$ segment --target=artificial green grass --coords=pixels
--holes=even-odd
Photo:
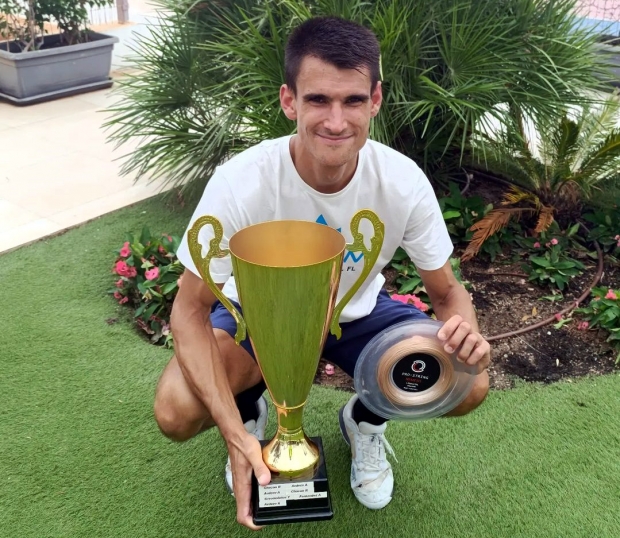
[[[125,232],[139,231],[146,223],[153,232],[182,232],[191,212],[188,208],[172,215],[159,198],[118,211],[58,237],[0,256],[0,534],[4,538],[83,537],[171,537],[250,536],[252,532],[236,524],[234,501],[227,493],[223,477],[226,450],[216,431],[210,431],[183,445],[170,442],[159,433],[152,416],[152,398],[157,380],[171,352],[150,345],[133,330],[122,310],[106,293],[114,281],[110,269]],[[616,537],[620,536],[620,376],[614,375],[544,386],[521,384],[512,391],[492,391],[482,408],[464,418],[390,424],[387,435],[400,462],[394,464],[396,487],[393,502],[381,511],[366,510],[353,499],[348,480],[350,457],[338,430],[337,410],[349,397],[348,393],[314,386],[305,416],[307,434],[323,436],[335,514],[333,521],[270,527],[261,532],[266,536],[383,537]],[[273,410],[267,434],[274,431]]]

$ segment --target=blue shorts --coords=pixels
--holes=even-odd
[[[376,306],[369,315],[350,322],[341,323],[342,334],[339,340],[333,334],[328,333],[322,354],[323,358],[337,365],[353,378],[356,363],[363,349],[375,335],[393,325],[404,321],[420,319],[428,319],[427,315],[413,305],[407,304],[391,299],[386,291],[382,290],[378,296]],[[218,300],[212,307],[211,320],[213,328],[223,329],[234,338],[236,330],[236,323],[233,317]],[[255,359],[254,353],[248,337],[240,345]],[[240,306],[233,301],[234,306],[242,312]]]

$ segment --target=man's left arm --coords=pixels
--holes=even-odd
[[[455,277],[449,260],[438,270],[418,270],[430,299],[437,319],[445,323],[438,333],[438,337],[444,342],[444,348],[449,354],[457,350],[459,359],[471,365],[477,365],[479,374],[488,367],[490,360],[490,346],[480,333],[474,308],[469,294],[461,283]]]

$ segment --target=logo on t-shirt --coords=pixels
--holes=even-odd
[[[347,250],[344,257],[343,262],[343,270],[350,271],[355,271],[355,266],[349,265],[345,270],[344,266],[348,263],[358,264],[362,260],[363,256],[363,252],[358,252],[358,253]],[[315,221],[316,222],[323,225],[329,226],[324,216],[321,213]],[[342,228],[340,227],[335,229],[341,233]]]

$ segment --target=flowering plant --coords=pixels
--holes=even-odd
[[[620,212],[617,209],[604,211],[600,210],[592,213],[585,214],[583,218],[594,225],[589,232],[589,238],[597,241],[603,250],[617,257],[620,252],[620,234],[617,233],[620,231]]]
[[[609,332],[608,342],[612,342],[618,353],[616,360],[616,364],[620,363],[620,290],[615,290],[602,287],[592,288],[592,298],[590,302],[587,306],[575,309],[574,312],[581,314],[584,320],[579,324],[581,329],[600,327]]]
[[[538,239],[529,238],[530,242],[534,239],[528,259],[529,263],[522,264],[523,269],[529,276],[529,281],[535,282],[540,285],[550,284],[563,291],[569,280],[581,274],[585,268],[581,262],[570,257],[567,253],[570,247],[570,239],[576,232],[579,225],[575,225],[566,236],[551,234],[549,238],[544,231]]]
[[[394,300],[402,302],[406,304],[413,304],[417,308],[423,312],[429,311],[429,306],[418,297],[414,294],[401,295],[397,294],[392,294],[391,297]]]
[[[134,309],[134,319],[139,328],[149,335],[151,343],[172,347],[172,334],[170,330],[170,315],[174,298],[178,290],[178,279],[184,268],[175,255],[181,239],[175,236],[163,235],[157,238],[152,236],[146,226],[140,235],[129,235],[120,249],[115,250],[116,256],[112,271],[115,276],[115,287],[108,292],[122,305],[125,304]]]

